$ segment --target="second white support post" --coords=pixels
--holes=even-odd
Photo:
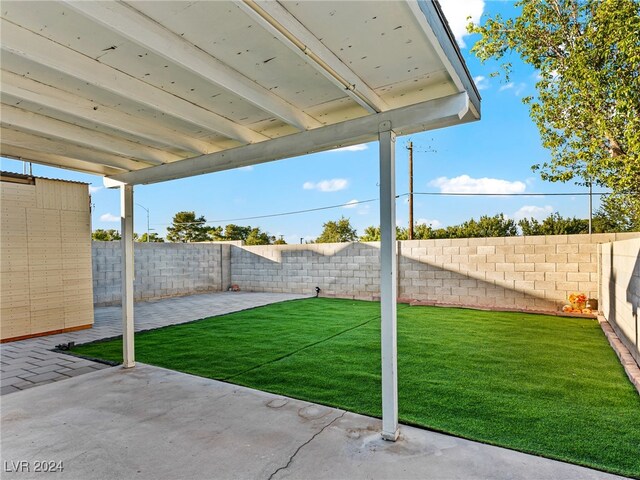
[[[397,353],[397,315],[396,311],[397,291],[396,221],[395,162],[395,134],[391,129],[390,122],[384,122],[379,127],[380,169],[380,230],[381,234],[380,257],[381,324],[382,382],[382,436],[385,440],[396,441],[398,436]]]
[[[122,315],[123,337],[123,368],[131,368],[135,366],[134,345],[134,294],[133,290],[134,278],[134,254],[133,231],[133,186],[125,184],[120,187],[121,197],[121,234],[122,256]]]

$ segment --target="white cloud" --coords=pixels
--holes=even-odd
[[[489,79],[484,76],[480,75],[473,78],[474,82],[479,90],[485,90],[489,88]]]
[[[513,90],[515,95],[518,96],[523,92],[527,85],[523,82],[517,83],[513,82],[509,82],[509,83],[503,85],[499,88],[499,92],[505,91],[508,90]]]
[[[369,213],[370,209],[370,205],[368,204],[360,204],[358,200],[357,199],[353,199],[343,205],[343,208],[350,209],[356,209],[356,213],[359,215],[365,215]]]
[[[443,223],[436,219],[434,219],[418,218],[415,223],[417,225],[421,224],[425,224],[432,227],[433,228],[438,228],[442,227]]]
[[[499,89],[500,92],[507,90],[512,89],[515,87],[515,83],[513,82],[509,82],[509,83],[502,85]]]
[[[347,179],[339,178],[335,178],[337,179],[323,180],[316,183],[308,181],[303,184],[303,188],[306,190],[317,190],[323,192],[331,192],[343,190],[347,188],[349,183]]]
[[[118,216],[114,215],[110,213],[106,213],[100,216],[100,221],[105,222],[118,222],[122,219]]]
[[[469,22],[478,24],[484,10],[485,4],[485,0],[439,0],[445,15],[445,16],[458,43],[461,48],[465,47],[464,37],[468,35],[466,28]]]
[[[356,145],[348,146],[330,150],[330,152],[337,152],[346,151],[353,152],[367,150],[368,146],[365,144],[358,144]]]
[[[524,192],[526,188],[526,183],[519,181],[510,181],[501,179],[482,177],[484,178],[473,178],[468,175],[462,175],[454,178],[440,177],[431,181],[429,185],[439,188],[442,193],[488,193],[507,194],[520,193]]]
[[[92,194],[96,193],[104,188],[101,186],[96,186],[90,185],[89,188],[89,193]]]
[[[542,207],[530,205],[525,205],[515,212],[513,216],[516,221],[525,218],[530,218],[532,217],[538,220],[542,220],[547,217],[554,212],[554,208],[549,205]]]
[[[252,171],[254,170],[254,166],[250,166],[241,167],[237,170],[244,171]]]

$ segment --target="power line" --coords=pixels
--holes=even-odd
[[[213,223],[221,223],[228,222],[249,220],[266,218],[284,216],[305,213],[324,210],[338,208],[346,208],[357,205],[367,203],[378,201],[377,197],[376,199],[371,199],[359,201],[352,201],[345,203],[334,205],[302,210],[255,216],[238,218],[209,220],[205,222],[191,222],[177,223],[177,225],[199,225]],[[169,224],[154,224],[157,225],[173,225],[174,223]]]
[[[359,201],[351,201],[347,203],[338,204],[308,209],[246,217],[223,219],[209,220],[205,222],[190,222],[178,223],[175,225],[203,225],[208,224],[230,222],[259,219],[286,216],[325,210],[339,208],[343,208],[377,201],[380,199],[377,198]],[[587,192],[563,193],[480,193],[458,192],[414,192],[413,195],[442,196],[515,196],[534,197],[557,196],[587,196],[591,194]],[[591,195],[609,195],[611,192],[592,192]],[[410,193],[396,194],[396,198],[406,197]],[[157,223],[153,225],[174,225],[174,223]]]
[[[578,196],[601,195],[609,195],[611,192],[593,192],[591,193],[587,192],[565,193],[481,193],[459,192],[414,192],[413,195],[443,196],[522,196],[529,197],[542,196],[540,197],[549,196]],[[398,195],[401,196],[405,196],[409,194]]]

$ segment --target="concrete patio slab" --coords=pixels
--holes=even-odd
[[[606,479],[621,478],[593,470],[406,426],[401,427],[401,439],[393,444],[380,439],[380,420],[280,396],[146,365],[128,370],[116,367],[2,397],[2,479],[46,478],[51,479],[266,479],[302,478],[307,479],[489,479]],[[35,461],[62,462],[63,471],[44,474],[34,472]]]
[[[121,335],[122,331],[121,306],[111,306],[109,307],[95,307],[94,312],[95,324],[91,329],[0,344],[0,359],[1,395],[7,394],[58,381],[108,367],[107,365],[51,351],[59,344],[73,342],[80,344]],[[199,319],[257,307],[288,300],[309,297],[307,295],[248,292],[216,292],[135,303],[135,330],[139,331],[188,322]]]

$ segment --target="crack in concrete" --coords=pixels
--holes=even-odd
[[[280,467],[273,472],[268,478],[268,480],[272,480],[274,476],[283,470],[287,469],[292,463],[294,459],[301,449],[310,443],[318,436],[338,420],[344,417],[347,412],[345,410],[342,414],[335,418],[330,422],[323,427],[317,432],[308,440],[300,445],[290,457],[288,461],[284,466]]]

